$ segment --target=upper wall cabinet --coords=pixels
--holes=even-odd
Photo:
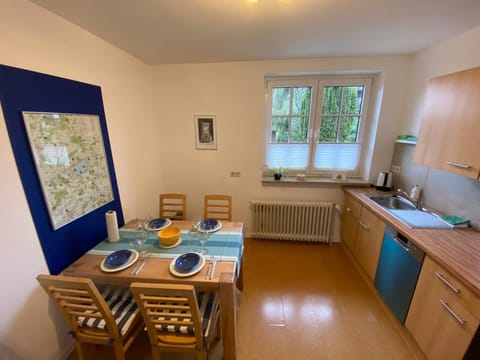
[[[426,166],[455,173],[478,180],[480,172],[480,67],[475,68],[438,77],[431,79],[428,86],[424,109],[424,113],[414,155],[413,161]]]

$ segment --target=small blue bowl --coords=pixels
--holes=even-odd
[[[167,220],[163,218],[157,218],[149,221],[147,226],[151,229],[159,229],[164,226]]]
[[[201,221],[200,225],[201,229],[206,230],[211,230],[215,229],[218,225],[218,221],[214,219],[206,219],[202,221]]]
[[[176,259],[175,263],[175,267],[178,271],[186,273],[191,271],[199,264],[200,260],[200,255],[196,253],[186,253],[182,255],[181,255]]]
[[[125,249],[121,249],[123,250],[118,250],[110,254],[106,257],[105,264],[110,267],[117,267],[125,264],[129,259],[132,253],[131,250]]]

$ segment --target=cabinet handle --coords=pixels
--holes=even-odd
[[[359,223],[365,230],[369,230],[369,229],[368,225],[364,223],[364,222],[360,220]]]
[[[402,248],[403,248],[404,251],[409,252],[410,252],[410,248],[409,248],[396,236],[392,238],[394,239],[393,240]]]
[[[448,303],[440,299],[440,302],[444,307],[462,326],[465,325],[466,321],[462,319],[449,307]]]
[[[460,289],[457,288],[448,282],[440,273],[436,272],[433,273],[446,285],[457,294],[460,292]]]
[[[448,165],[464,169],[472,169],[472,166],[471,166],[467,164],[463,164],[454,162],[446,161],[447,165]]]

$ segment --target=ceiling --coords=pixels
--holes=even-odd
[[[480,25],[480,0],[256,0],[162,0],[30,0],[131,54],[147,64],[191,63],[338,56],[393,55],[412,53],[428,47]]]

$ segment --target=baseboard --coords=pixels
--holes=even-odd
[[[72,352],[76,350],[76,344],[74,340],[66,349],[64,349],[59,359],[60,360],[67,360],[71,354]]]

